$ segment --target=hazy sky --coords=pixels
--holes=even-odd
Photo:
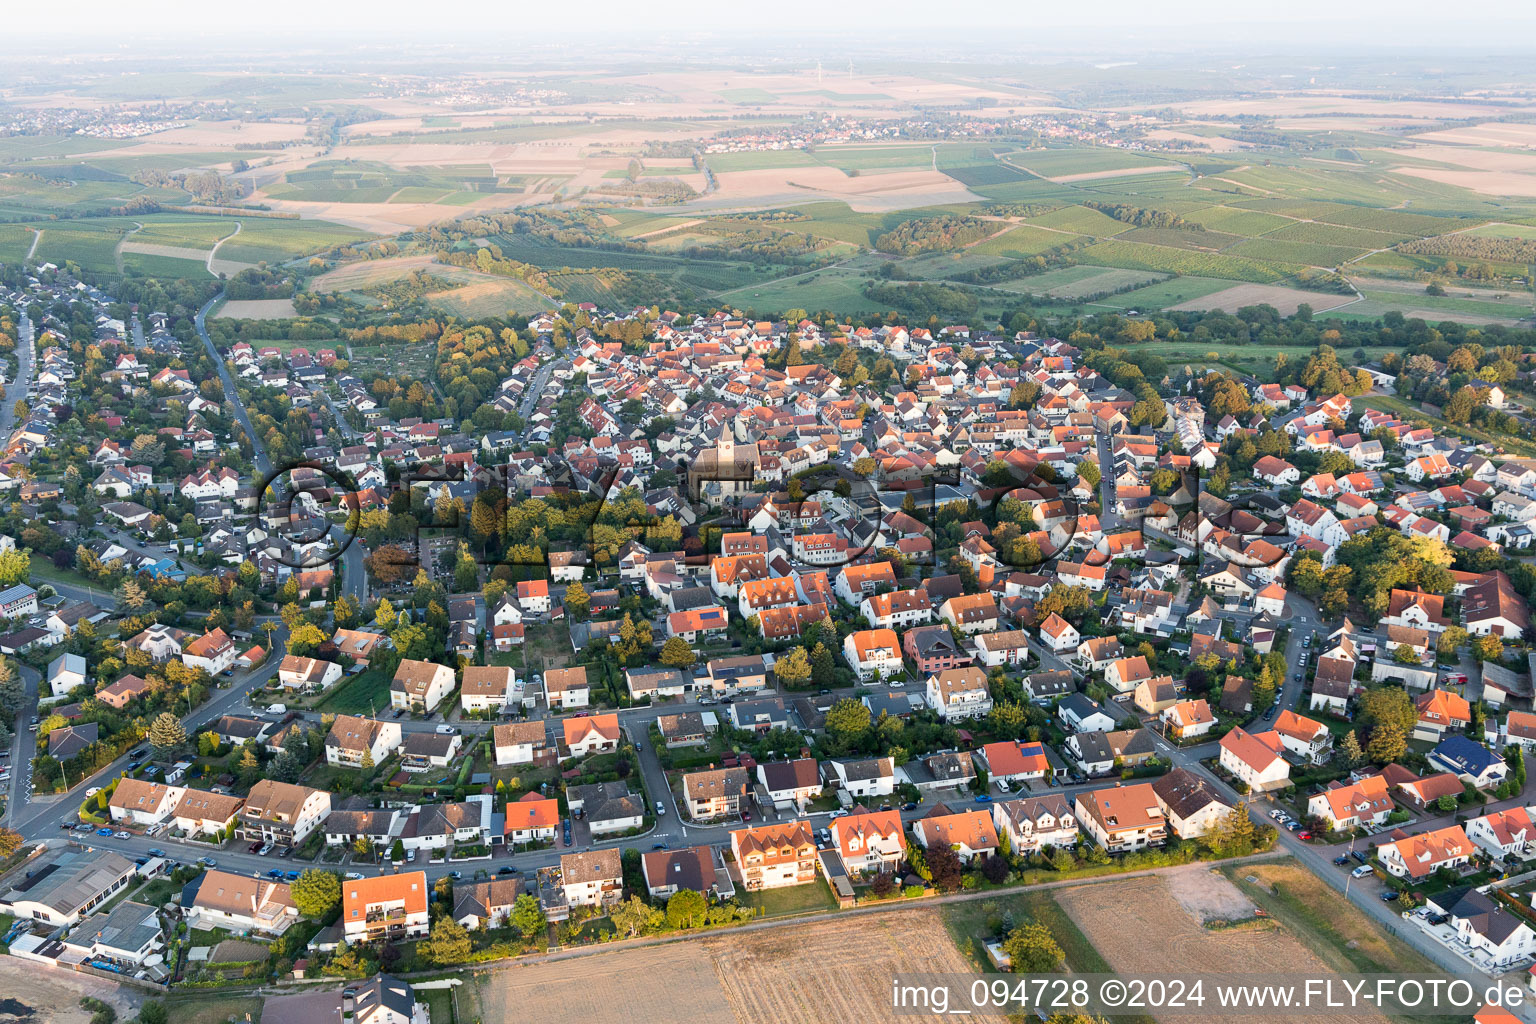
[[[6,34],[22,45],[53,35],[132,48],[134,43],[179,36],[224,41],[277,39],[301,46],[312,39],[345,35],[361,41],[451,41],[478,48],[492,40],[566,42],[577,48],[596,37],[672,40],[719,34],[748,49],[755,38],[799,38],[808,51],[833,35],[874,48],[927,36],[994,52],[1000,45],[1063,44],[1077,50],[1118,49],[1152,38],[1268,49],[1299,44],[1331,49],[1344,45],[1485,47],[1491,52],[1530,46],[1536,26],[1536,5],[1527,0],[1483,0],[1470,17],[1460,18],[1441,0],[1289,0],[1281,4],[1212,0],[1049,0],[972,0],[938,3],[928,0],[774,0],[767,2],[676,0],[578,0],[537,4],[521,0],[457,0],[443,5],[393,0],[278,0],[233,4],[162,0],[149,6],[112,0],[75,0],[67,4],[12,4],[6,14]]]

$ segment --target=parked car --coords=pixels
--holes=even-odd
[[[1351,862],[1349,856],[1347,855],[1342,855],[1333,859],[1333,863],[1336,865],[1347,865]]]
[[[118,840],[126,840],[131,838],[130,833],[126,831],[117,831],[113,837]]]
[[[209,868],[216,867],[217,863],[216,859],[210,856],[205,856],[198,859],[197,863]]]
[[[450,735],[456,733],[457,729],[451,725],[444,724],[436,727],[436,732],[440,734]]]
[[[1402,894],[1396,890],[1392,890],[1383,894],[1382,898],[1384,901],[1391,902],[1399,900]]]
[[[974,802],[980,804],[987,804],[993,802],[993,797],[989,794],[982,793],[974,798]]]
[[[1367,865],[1360,865],[1352,870],[1351,875],[1355,878],[1360,878],[1372,873],[1372,869]]]
[[[1368,859],[1365,853],[1357,850],[1351,852],[1350,856],[1363,865]]]
[[[353,871],[355,872],[348,872],[343,876],[347,880],[360,880],[365,877],[362,873]]]
[[[100,828],[96,830],[96,835],[104,837],[111,837],[113,833],[113,830],[109,828]]]
[[[151,857],[164,858],[166,855],[164,850],[157,848],[151,848],[148,852]]]
[[[281,869],[272,869],[267,872],[267,877],[280,880],[285,876]]]

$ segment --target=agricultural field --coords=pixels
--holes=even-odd
[[[1157,310],[1232,287],[1236,283],[1229,280],[1191,276],[1176,276],[1145,287],[1103,299],[1094,304],[1122,309]]]
[[[1536,240],[1536,226],[1522,224],[1494,223],[1471,229],[1467,233],[1477,237],[1500,238],[1510,238]]]
[[[1081,236],[1046,230],[1026,224],[1010,229],[981,241],[970,247],[968,251],[1009,256],[1028,256],[1041,254],[1071,243],[1083,240]]]
[[[291,299],[256,299],[254,300],[230,300],[225,302],[214,315],[214,319],[283,319],[297,316]]]
[[[1186,276],[1219,276],[1258,283],[1273,283],[1281,281],[1305,269],[1302,265],[1276,263],[1214,253],[1199,253],[1163,246],[1117,241],[1101,241],[1087,247],[1079,253],[1083,261],[1115,267],[1170,273]]]
[[[221,245],[218,254],[221,259],[252,263],[264,261],[274,263],[297,258],[337,246],[348,245],[374,237],[369,232],[321,221],[254,217],[241,219],[241,232]]]
[[[818,148],[814,154],[815,160],[827,166],[834,167],[845,172],[876,173],[887,170],[932,167],[935,155],[929,145],[905,145],[868,147],[856,146],[830,146]]]
[[[598,1024],[661,1024],[681,1020],[720,1024],[770,1020],[784,1024],[819,1024],[831,1020],[890,1021],[890,977],[898,972],[962,973],[969,967],[947,935],[938,911],[913,908],[860,918],[746,932],[730,932],[683,942],[484,972],[475,995],[484,1019],[583,1019]]]
[[[208,277],[205,259],[201,258],[182,258],[174,256],[130,251],[125,247],[121,257],[125,275],[135,276],[175,279]]]
[[[1042,177],[1060,179],[1088,174],[1101,174],[1161,165],[1171,168],[1172,164],[1168,159],[1152,154],[1108,148],[1070,148],[1021,151],[1007,154],[1004,158],[1008,164],[1024,168]]]
[[[716,298],[723,303],[743,308],[763,311],[799,308],[810,310],[827,309],[848,315],[878,312],[878,305],[863,295],[862,286],[871,278],[853,267],[833,267],[772,281],[766,281],[719,293]]]
[[[1028,220],[1029,224],[1071,233],[1104,237],[1112,237],[1133,230],[1133,225],[1115,219],[1097,210],[1083,206],[1067,206]]]
[[[1145,271],[1103,268],[1088,266],[1077,266],[1007,283],[1015,290],[1047,295],[1052,298],[1067,301],[1081,301],[1092,297],[1117,292],[1123,288],[1140,287],[1166,279],[1164,275]]]
[[[132,243],[206,250],[212,248],[215,243],[233,233],[237,222],[233,218],[213,217],[188,217],[164,214],[133,218],[143,225],[132,234]]]
[[[460,286],[444,291],[427,293],[427,300],[462,318],[484,318],[505,316],[509,311],[525,315],[531,315],[550,308],[551,301],[533,288],[518,279],[475,274],[473,279],[466,279]]]
[[[46,228],[34,256],[40,262],[52,262],[61,265],[69,260],[91,272],[110,275],[116,273],[116,249],[121,236],[132,226],[126,222],[83,230],[76,228],[76,224],[84,226],[83,222],[73,222],[69,228]]]
[[[1349,304],[1355,300],[1350,296],[1269,285],[1243,284],[1224,289],[1165,308],[1175,310],[1219,310],[1233,314],[1245,306],[1265,304],[1272,306],[1284,316],[1293,315],[1302,304],[1308,305],[1319,313]]]
[[[18,262],[24,258],[34,241],[34,231],[20,225],[2,224],[0,228],[0,262]]]
[[[348,160],[317,162],[303,169],[287,172],[282,184],[266,186],[262,192],[275,199],[328,203],[370,203],[389,202],[404,189],[431,190],[438,198],[413,200],[420,202],[434,201],[449,192],[495,193],[500,183],[493,169],[488,165],[470,165],[423,168],[402,168],[377,162]]]
[[[1180,871],[1056,889],[1054,899],[1114,972],[1128,974],[1252,973],[1256,964],[1283,964],[1288,971],[1319,976],[1345,969],[1323,958],[1288,927],[1265,922],[1252,926],[1214,930],[1205,926],[1208,922],[1252,920],[1256,908],[1242,890],[1201,864]],[[1388,1019],[1379,1013],[1358,1011],[1332,1017],[1335,1021],[1377,1024]],[[1159,1013],[1159,1024],[1208,1019],[1200,1016]],[[1337,908],[1337,897],[1330,892],[1326,898],[1330,907]],[[1334,909],[1331,916],[1343,916],[1347,912]]]

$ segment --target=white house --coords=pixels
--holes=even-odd
[[[1289,779],[1289,764],[1281,754],[1284,748],[1277,733],[1271,732],[1251,734],[1239,727],[1224,735],[1220,742],[1219,764],[1255,792],[1278,788],[1287,784]]]

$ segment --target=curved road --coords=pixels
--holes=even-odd
[[[236,390],[234,381],[222,357],[216,348],[206,328],[206,318],[212,307],[226,296],[222,291],[198,310],[195,319],[196,330],[219,376],[225,396],[225,403],[233,408],[236,420],[245,432],[251,446],[254,463],[263,480],[273,475],[273,465],[262,440],[253,427],[246,410]],[[364,554],[361,543],[354,539],[339,556],[340,572],[345,592],[361,603],[366,599],[366,573],[363,562]],[[346,534],[343,528],[332,527],[332,535],[337,537],[338,544],[346,543]]]

